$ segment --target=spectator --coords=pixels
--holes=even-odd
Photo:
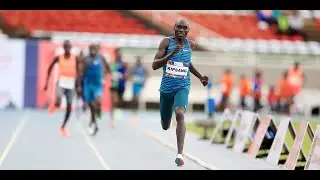
[[[268,103],[270,108],[272,112],[275,112],[277,107],[277,97],[276,93],[275,88],[274,86],[270,86],[269,92],[268,95]]]
[[[268,25],[272,25],[277,24],[277,21],[275,17],[274,18],[273,10],[259,10],[258,9],[257,14],[259,21],[262,21],[268,23]]]
[[[278,24],[276,33],[279,35],[287,35],[289,31],[289,20],[287,14],[287,12],[285,11],[283,12],[282,12],[278,19]]]
[[[246,102],[246,98],[250,95],[250,89],[251,85],[249,80],[246,76],[245,74],[241,74],[240,79],[239,85],[240,97],[240,107],[243,109],[247,109],[248,107]]]
[[[281,11],[279,10],[272,10],[272,16],[275,20],[275,24],[277,24],[277,21],[278,19],[281,15]]]
[[[208,116],[209,119],[212,119],[216,109],[214,96],[213,95],[213,85],[212,81],[209,81],[207,87],[207,100],[206,109]]]
[[[260,70],[256,70],[255,73],[255,75],[253,81],[253,90],[254,106],[254,112],[258,112],[262,107],[261,103],[262,89],[263,82],[262,77],[262,72]]]
[[[306,34],[303,32],[304,22],[304,18],[300,15],[298,10],[294,10],[289,16],[288,18],[289,24],[289,28],[288,35],[293,36],[298,35],[302,36],[305,41],[307,40]]]
[[[223,110],[222,111],[228,106],[229,100],[230,95],[232,90],[233,84],[233,75],[230,69],[226,69],[224,74],[221,79],[220,83],[222,88],[221,87],[222,93],[222,98],[219,106],[219,110]]]
[[[301,90],[302,88],[306,77],[303,71],[300,66],[300,64],[299,62],[295,62],[293,66],[289,68],[288,73],[288,78],[289,84],[292,90],[294,96],[298,94]]]
[[[279,81],[278,84],[277,92],[278,96],[278,111],[283,112],[284,112],[285,104],[286,106],[287,102],[291,95],[290,90],[291,90],[288,83],[288,71],[284,71],[286,72],[283,72],[282,76]]]

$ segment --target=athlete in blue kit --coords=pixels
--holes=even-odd
[[[175,161],[178,166],[182,166],[184,164],[183,155],[183,148],[186,129],[185,127],[184,116],[188,103],[188,98],[190,87],[190,72],[200,79],[201,83],[206,86],[208,82],[208,76],[203,76],[196,70],[191,61],[192,50],[195,48],[195,42],[188,39],[186,37],[190,29],[187,21],[182,19],[176,21],[174,28],[174,36],[167,37],[162,40],[160,44],[152,65],[153,71],[162,68],[163,70],[163,74],[160,89],[160,111],[162,128],[165,130],[169,129],[173,111],[175,112],[177,124],[176,131],[178,152]]]
[[[89,54],[86,58],[84,62],[84,66],[82,76],[83,74],[83,97],[84,101],[88,104],[91,112],[91,120],[89,125],[91,133],[91,135],[95,135],[96,134],[98,130],[98,126],[96,120],[97,116],[101,116],[101,97],[103,92],[104,74],[106,72],[110,71],[109,67],[104,57],[102,56],[98,53],[99,47],[95,44],[91,44],[89,47]]]
[[[146,79],[148,75],[147,71],[145,67],[143,67],[141,60],[142,58],[139,56],[137,56],[135,66],[131,69],[130,76],[132,80],[133,84],[132,89],[133,96],[132,103],[135,107],[135,117],[133,118],[137,118],[137,113],[139,102],[140,96],[144,87]]]

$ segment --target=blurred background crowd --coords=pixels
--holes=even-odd
[[[61,41],[70,40],[74,46],[76,53],[87,51],[88,44],[95,43],[121,49],[121,59],[131,67],[135,65],[137,55],[149,73],[140,101],[140,107],[146,109],[159,107],[159,90],[161,75],[161,71],[152,71],[151,66],[156,50],[163,37],[173,35],[173,23],[180,18],[186,19],[190,25],[189,38],[197,42],[197,48],[193,55],[193,63],[204,74],[208,75],[211,81],[211,85],[207,90],[192,76],[189,111],[204,110],[207,105],[207,99],[213,99],[218,111],[228,107],[237,107],[249,109],[256,111],[267,109],[268,111],[307,115],[319,114],[320,84],[317,78],[320,50],[320,10],[314,10],[174,10],[170,11],[158,10],[39,10],[0,10],[0,22],[1,38],[3,42],[18,39],[40,43],[37,51],[47,54],[61,53]],[[124,101],[132,101],[132,83],[129,79],[125,79]],[[24,103],[26,107],[40,107],[39,99],[44,98],[42,93],[36,92],[35,103]],[[32,61],[51,61],[51,56],[39,55]],[[115,56],[113,51],[106,50],[104,53],[108,61],[113,61]],[[47,69],[48,64],[38,63],[38,67]],[[36,76],[37,81],[43,77],[36,73],[28,76]],[[55,46],[43,45],[47,43],[55,44]],[[5,56],[0,56],[0,60]]]

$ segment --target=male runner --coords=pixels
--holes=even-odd
[[[105,80],[106,74],[111,73],[111,70],[104,55],[101,52],[101,45],[102,44],[99,43],[95,44],[97,49],[97,54],[96,56],[101,58],[103,65],[103,73],[102,82],[102,86],[104,86],[105,82]],[[99,119],[101,119],[102,113],[101,106],[98,107],[101,109],[98,109],[97,114]]]
[[[91,113],[91,120],[89,124],[90,132],[91,135],[95,135],[98,131],[98,126],[96,120],[96,116],[101,116],[101,98],[103,91],[103,83],[104,71],[105,69],[109,69],[106,62],[105,61],[104,57],[98,54],[98,46],[95,44],[91,44],[89,47],[89,54],[86,58],[84,62],[84,67],[83,72],[81,72],[83,79],[83,94],[85,102],[88,103]]]
[[[195,47],[195,42],[186,38],[189,31],[190,30],[189,25],[186,20],[180,19],[182,20],[177,20],[174,26],[174,36],[167,37],[162,40],[160,44],[152,65],[153,71],[162,68],[163,70],[163,75],[160,88],[160,110],[162,129],[167,130],[170,126],[173,110],[175,111],[177,124],[176,130],[178,153],[176,157],[175,162],[178,166],[182,166],[184,164],[183,155],[183,148],[186,129],[185,127],[184,116],[188,103],[188,98],[190,86],[190,72],[200,79],[201,83],[206,86],[208,82],[208,76],[202,76],[195,68],[191,62],[191,57],[192,51]]]
[[[111,92],[112,100],[111,119],[111,126],[115,128],[115,116],[117,112],[120,112],[120,108],[123,102],[123,95],[125,91],[126,80],[128,75],[127,72],[127,67],[126,63],[123,62],[121,53],[119,48],[117,48],[115,52],[115,61],[110,63],[110,67],[112,72],[112,79]]]
[[[54,103],[49,108],[49,112],[52,113],[54,112],[55,108],[60,107],[62,95],[64,94],[66,98],[67,104],[66,112],[64,120],[60,129],[61,133],[65,136],[69,136],[69,132],[65,129],[66,123],[67,123],[71,113],[71,108],[72,104],[73,92],[76,84],[76,86],[79,93],[79,91],[78,87],[80,87],[80,85],[78,73],[78,58],[70,52],[72,47],[70,41],[66,40],[68,41],[64,41],[63,46],[64,50],[64,54],[55,57],[50,65],[48,69],[46,81],[45,85],[44,90],[47,90],[48,86],[48,82],[51,74],[52,69],[57,62],[59,66],[59,79],[57,83],[56,92],[56,99]]]
[[[104,72],[103,74],[102,81],[104,86],[105,80],[105,76],[106,74],[111,72],[110,68],[107,62],[105,57],[101,54],[100,49],[101,51],[101,46],[100,44],[96,44],[97,50],[96,56],[101,58],[103,65]],[[87,57],[88,56],[89,56],[90,48],[90,44],[89,46],[89,50],[87,54],[87,55],[83,55],[83,57],[81,61],[81,72],[84,72],[82,71],[84,68]],[[84,99],[83,100],[84,104],[83,109],[85,111],[87,106],[88,106]],[[81,86],[83,90],[84,83],[83,78],[84,77],[81,77]],[[98,110],[97,112],[98,118],[101,118],[101,110]],[[82,90],[82,98],[83,96],[84,98],[83,92]],[[92,45],[94,45],[93,43]]]
[[[133,86],[133,96],[132,103],[135,107],[135,115],[137,115],[137,113],[139,102],[140,95],[143,89],[146,79],[148,75],[146,68],[142,66],[141,57],[139,56],[137,56],[135,65],[132,69],[130,73],[130,77],[132,78]],[[134,118],[136,118],[135,116]]]

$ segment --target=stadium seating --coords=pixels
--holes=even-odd
[[[205,46],[210,50],[214,51],[233,52],[259,53],[287,54],[308,55],[320,55],[320,46],[318,42],[310,41],[306,42],[302,41],[276,40],[255,39],[226,38],[209,38],[211,39],[203,38],[197,38],[196,42]]]
[[[9,25],[13,26],[24,25],[25,28],[30,31],[38,30],[53,31],[66,31],[71,32],[75,31],[80,32],[90,32],[111,33],[134,34],[146,34],[155,35],[159,33],[152,29],[146,29],[143,25],[138,23],[135,19],[125,17],[116,11],[98,10],[93,11],[91,10],[45,10],[33,11],[29,10],[25,11],[17,11],[1,10],[0,15],[2,15]]]
[[[267,40],[278,39],[299,41],[303,39],[299,36],[292,37],[284,36],[277,36],[275,33],[275,29],[274,27],[264,30],[257,28],[258,20],[255,14],[251,13],[241,13],[237,14],[230,12],[229,13],[221,12],[210,13],[182,11],[177,13],[191,22],[196,23],[226,38],[254,39],[263,39]],[[169,14],[172,12],[161,11],[157,12],[159,16],[165,16],[165,14]],[[151,12],[144,12],[147,16]],[[211,35],[216,36],[212,32]]]
[[[213,51],[236,52],[259,53],[291,54],[306,55],[320,55],[320,48],[319,43],[314,41],[308,42],[303,41],[302,37],[298,36],[291,37],[287,36],[279,36],[275,34],[275,27],[271,27],[265,31],[258,28],[258,19],[253,11],[243,11],[239,12],[230,10],[231,11],[226,11],[220,10],[222,11],[201,12],[203,11],[177,11],[173,12],[161,11],[144,11],[143,14],[147,16],[156,17],[164,22],[169,20],[172,24],[174,21],[166,17],[172,16],[176,16],[176,18],[186,18],[189,22],[193,32],[195,31],[200,33],[196,33],[197,38],[195,38],[198,44],[202,45],[208,49]],[[307,19],[312,17],[311,11],[305,10],[301,10],[302,16]],[[315,16],[320,15],[320,12],[315,12]],[[206,30],[211,33],[202,33]],[[198,24],[200,26],[194,26]]]

